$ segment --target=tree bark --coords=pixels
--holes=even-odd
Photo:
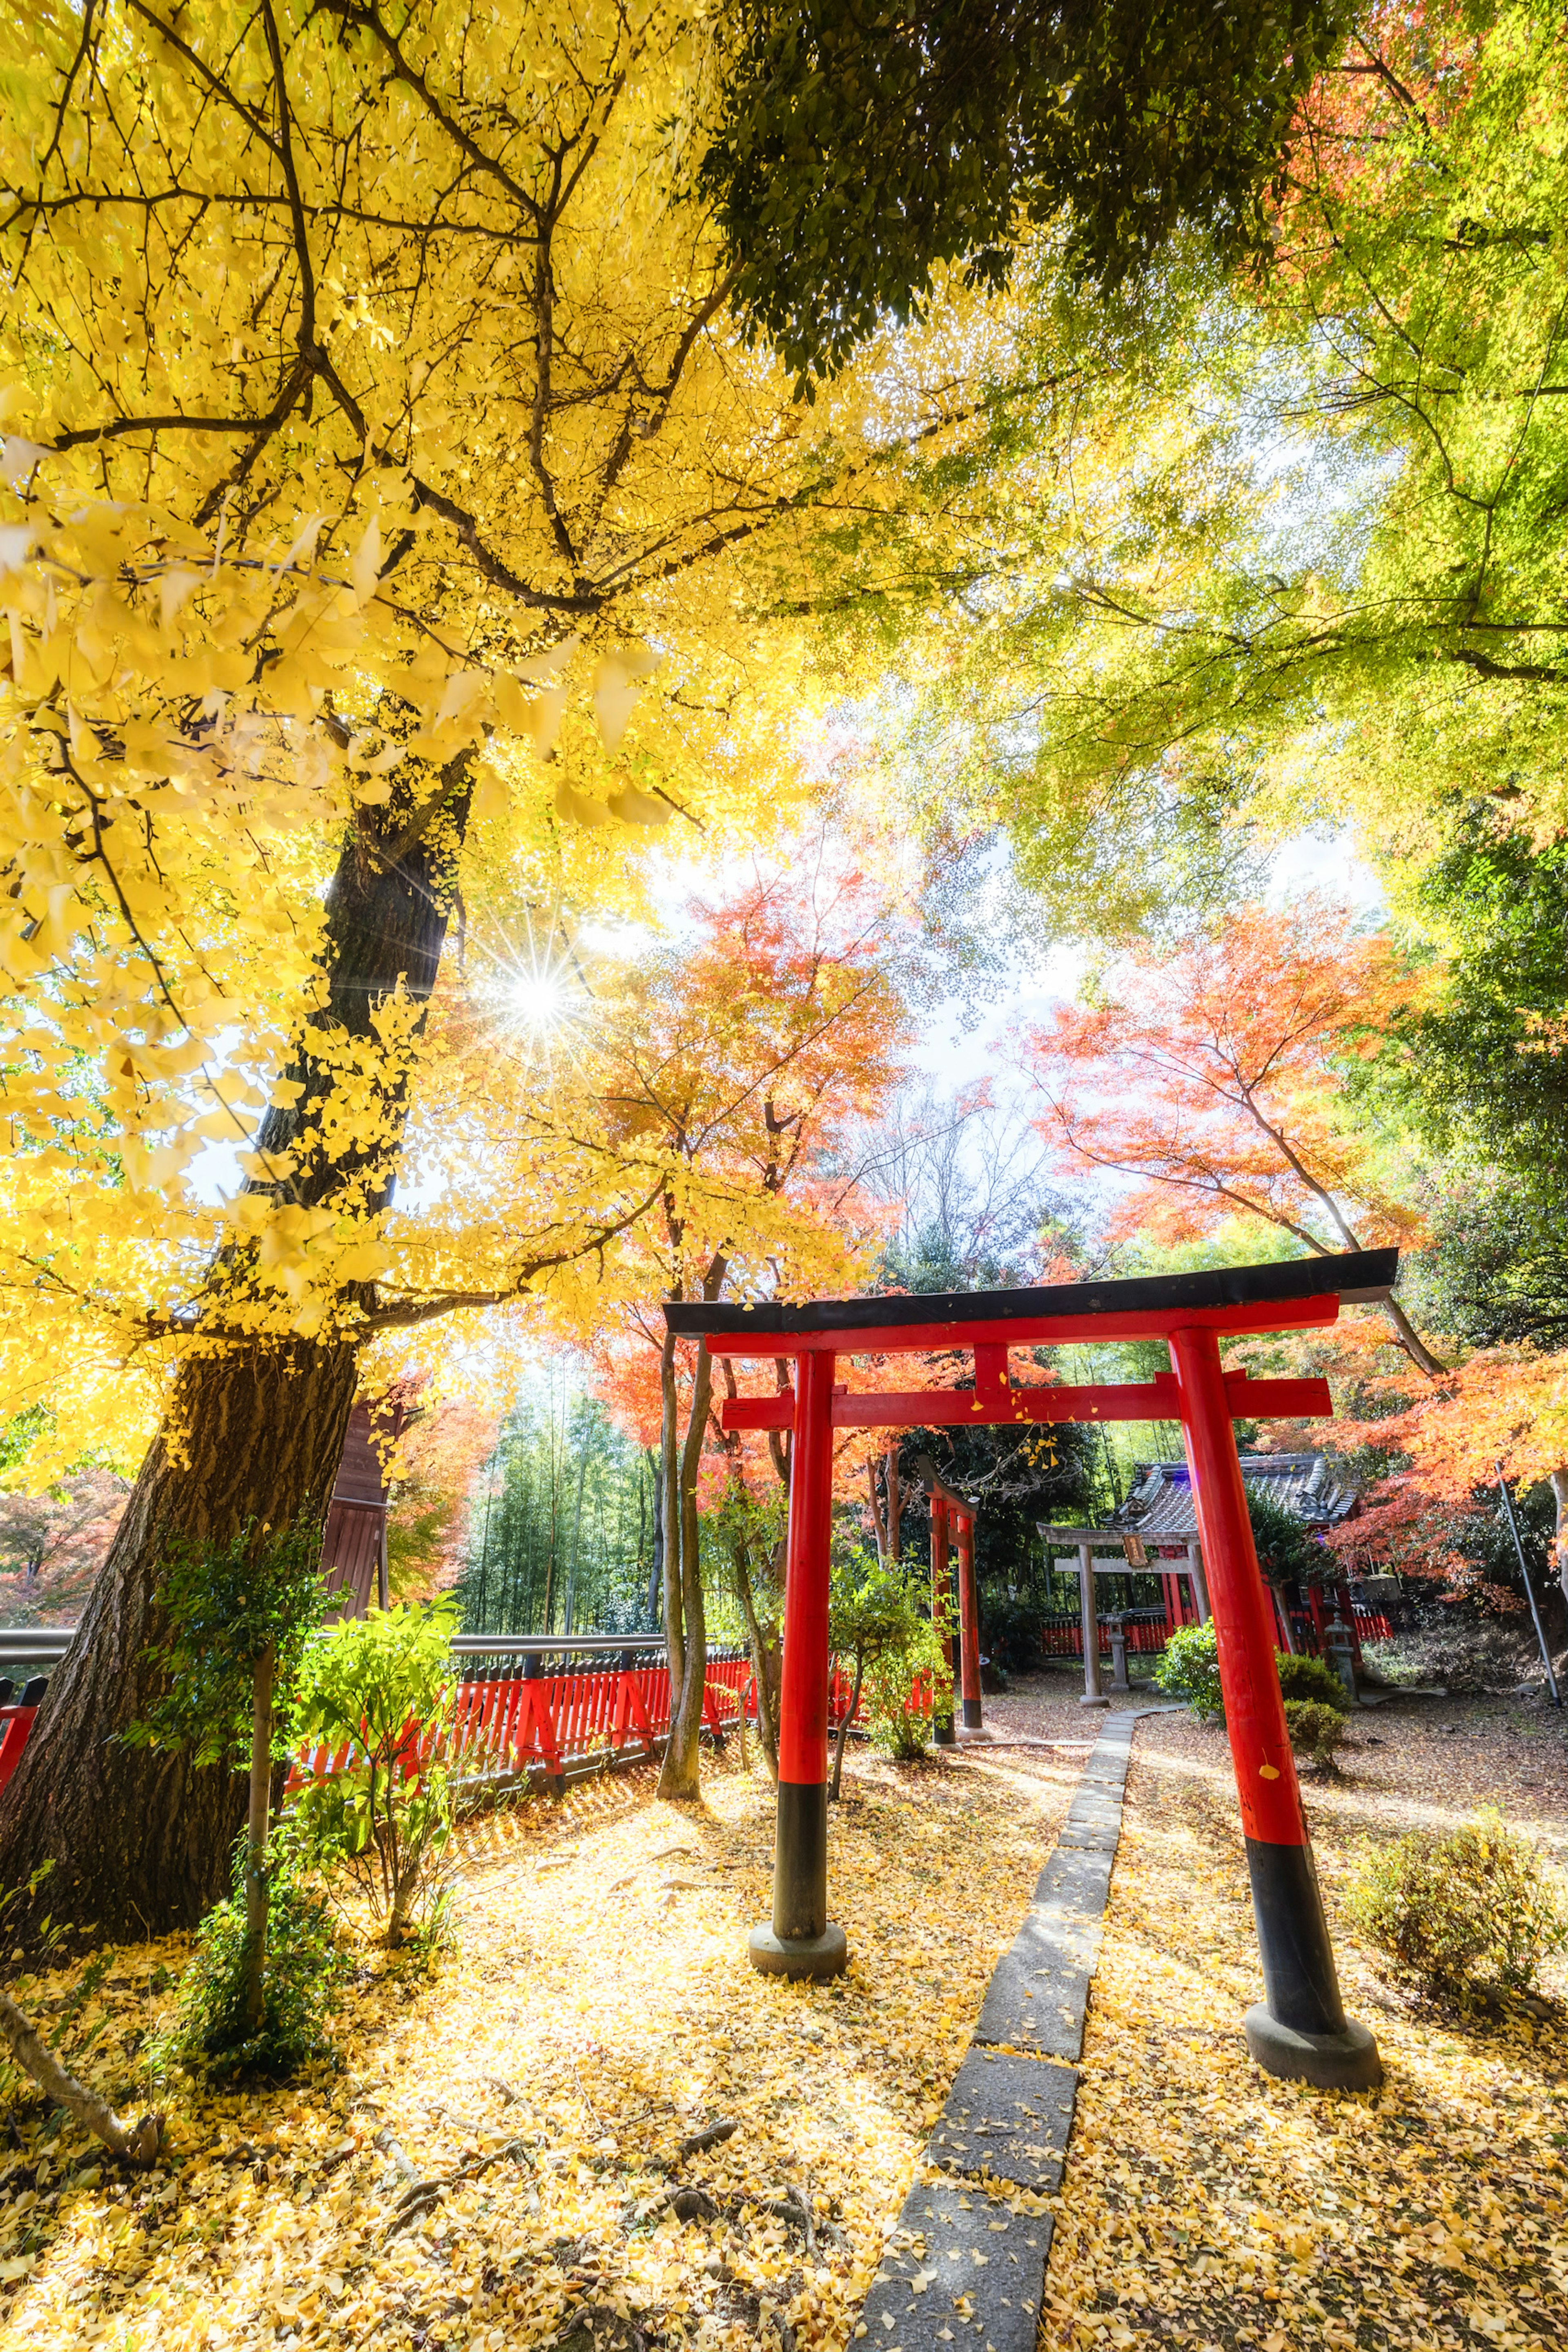
[[[837,1802],[841,1798],[842,1765],[852,1726],[859,1707],[865,1662],[864,1646],[857,1646],[852,1689],[846,1712],[839,1727],[835,1740],[834,1759],[829,1795],[831,1801]]]
[[[223,1542],[254,1516],[285,1523],[320,1505],[336,1474],[355,1390],[355,1350],[299,1342],[268,1350],[241,1346],[231,1355],[193,1358],[181,1371],[165,1429],[153,1442],[68,1654],[57,1671],[0,1811],[0,1884],[16,1885],[51,1861],[46,1907],[57,1917],[112,1940],[140,1939],[193,1926],[228,1887],[234,1843],[246,1815],[246,1783],[226,1769],[193,1766],[183,1751],[126,1745],[125,1727],[147,1717],[165,1685],[155,1654],[168,1630],[156,1599],[165,1531]]]
[[[1568,1609],[1568,1465],[1552,1470],[1548,1475],[1555,1507],[1554,1539],[1554,1554],[1560,1588],[1565,1609]]]
[[[771,1639],[760,1622],[750,1576],[747,1546],[737,1539],[731,1547],[737,1590],[747,1622],[758,1701],[758,1738],[772,1781],[778,1782],[779,1713],[782,1648],[776,1625]]]
[[[162,2140],[163,2116],[150,2112],[134,2124],[118,2116],[109,2105],[70,2074],[47,2049],[23,2011],[9,1996],[0,1990],[0,2029],[17,2063],[47,2095],[73,2114],[116,2154],[144,2168],[155,2160]]]
[[[699,1747],[706,1666],[706,1614],[701,1572],[696,1479],[711,1394],[711,1361],[706,1343],[699,1343],[690,1412],[684,1439],[680,1436],[674,1335],[667,1333],[661,1360],[664,1396],[663,1470],[665,1626],[671,1680],[670,1730],[656,1792],[662,1799],[694,1801],[699,1794]]]
[[[355,1392],[358,1345],[350,1320],[329,1340],[224,1334],[225,1297],[250,1273],[241,1252],[227,1252],[210,1272],[193,1347],[177,1376],[170,1411],[146,1457],[68,1655],[57,1674],[20,1764],[0,1802],[0,1885],[17,1885],[49,1860],[48,1911],[83,1934],[130,1940],[192,1927],[228,1887],[233,1845],[246,1816],[246,1783],[215,1767],[195,1769],[181,1752],[125,1745],[123,1731],[147,1714],[165,1685],[162,1666],[148,1660],[168,1630],[156,1599],[162,1545],[170,1534],[223,1543],[252,1519],[278,1526],[326,1513]],[[465,761],[438,780],[441,822],[428,823],[402,793],[377,812],[362,811],[342,846],[325,905],[324,1003],[302,1018],[286,1076],[303,1089],[297,1103],[267,1111],[256,1142],[263,1154],[292,1156],[289,1173],[249,1187],[308,1208],[331,1203],[370,1212],[390,1201],[407,1109],[407,1063],[384,1068],[378,1139],[342,1157],[331,1149],[336,1037],[375,1041],[374,1014],[401,982],[411,1001],[428,1001],[444,944],[469,793]]]

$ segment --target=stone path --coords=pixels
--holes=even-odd
[[[1123,1796],[1136,1712],[1106,1718],[1019,1933],[994,1971],[971,2044],[928,2144],[927,2161],[942,2177],[917,2183],[908,2194],[862,2313],[870,2352],[1033,2352],[1053,2218],[1016,2212],[980,2179],[1046,2194],[1060,2185],[1071,2126],[1084,2021],[1121,1825]]]

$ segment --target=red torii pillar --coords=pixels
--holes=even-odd
[[[1252,1381],[1220,1365],[1221,1335],[1321,1327],[1336,1320],[1341,1301],[1386,1297],[1398,1267],[1393,1250],[1242,1268],[998,1293],[743,1306],[671,1303],[665,1317],[677,1335],[706,1339],[713,1352],[797,1360],[796,1391],[726,1402],[726,1428],[793,1428],[773,1921],[749,1938],[755,1966],[793,1977],[828,1977],[846,1966],[846,1937],[826,1916],[828,1601],[832,1429],[1108,1419],[1182,1421],[1209,1585],[1267,1997],[1244,2021],[1251,2055],[1271,2072],[1327,2085],[1369,2088],[1383,2072],[1372,2033],[1345,2018],[1284,1720],[1268,1602],[1251,1535],[1232,1419],[1324,1413],[1333,1409],[1322,1381]],[[1154,1337],[1168,1341],[1174,1371],[1148,1382],[1013,1389],[1007,1371],[1009,1345]],[[833,1386],[838,1353],[921,1352],[973,1348],[975,1388],[851,1394]]]
[[[979,1644],[975,1564],[975,1514],[971,1511],[956,1514],[959,1572],[959,1601],[962,1723],[966,1730],[983,1727],[979,1669]]]
[[[935,1626],[946,1626],[950,1614],[952,1579],[949,1548],[948,1501],[945,1492],[934,1487],[931,1493],[932,1622]],[[937,1746],[952,1746],[956,1740],[950,1694],[945,1701],[940,1700],[933,1720],[933,1738]],[[952,1662],[952,1641],[950,1632],[942,1637],[950,1672]]]

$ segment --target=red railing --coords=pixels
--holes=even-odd
[[[481,1779],[541,1769],[548,1778],[559,1779],[570,1769],[628,1748],[646,1749],[669,1732],[670,1679],[668,1666],[651,1665],[624,1669],[597,1669],[545,1676],[460,1683],[451,1722],[438,1740],[411,1726],[400,1759],[411,1778],[435,1757],[456,1776]],[[737,1722],[743,1706],[749,1720],[757,1714],[747,1659],[710,1661],[705,1680],[704,1727],[719,1736]],[[290,1787],[341,1770],[353,1760],[353,1742],[333,1749],[322,1743],[303,1751],[290,1774]]]
[[[4,1790],[16,1769],[37,1712],[37,1706],[12,1705],[0,1707],[0,1790]]]

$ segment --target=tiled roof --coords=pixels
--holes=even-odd
[[[1358,1501],[1354,1491],[1336,1482],[1322,1454],[1241,1454],[1240,1466],[1247,1485],[1260,1487],[1309,1527],[1328,1527],[1346,1517]],[[1145,1465],[1131,1496],[1113,1519],[1117,1527],[1134,1527],[1146,1539],[1181,1541],[1195,1539],[1197,1530],[1189,1472],[1186,1462],[1166,1461]]]

